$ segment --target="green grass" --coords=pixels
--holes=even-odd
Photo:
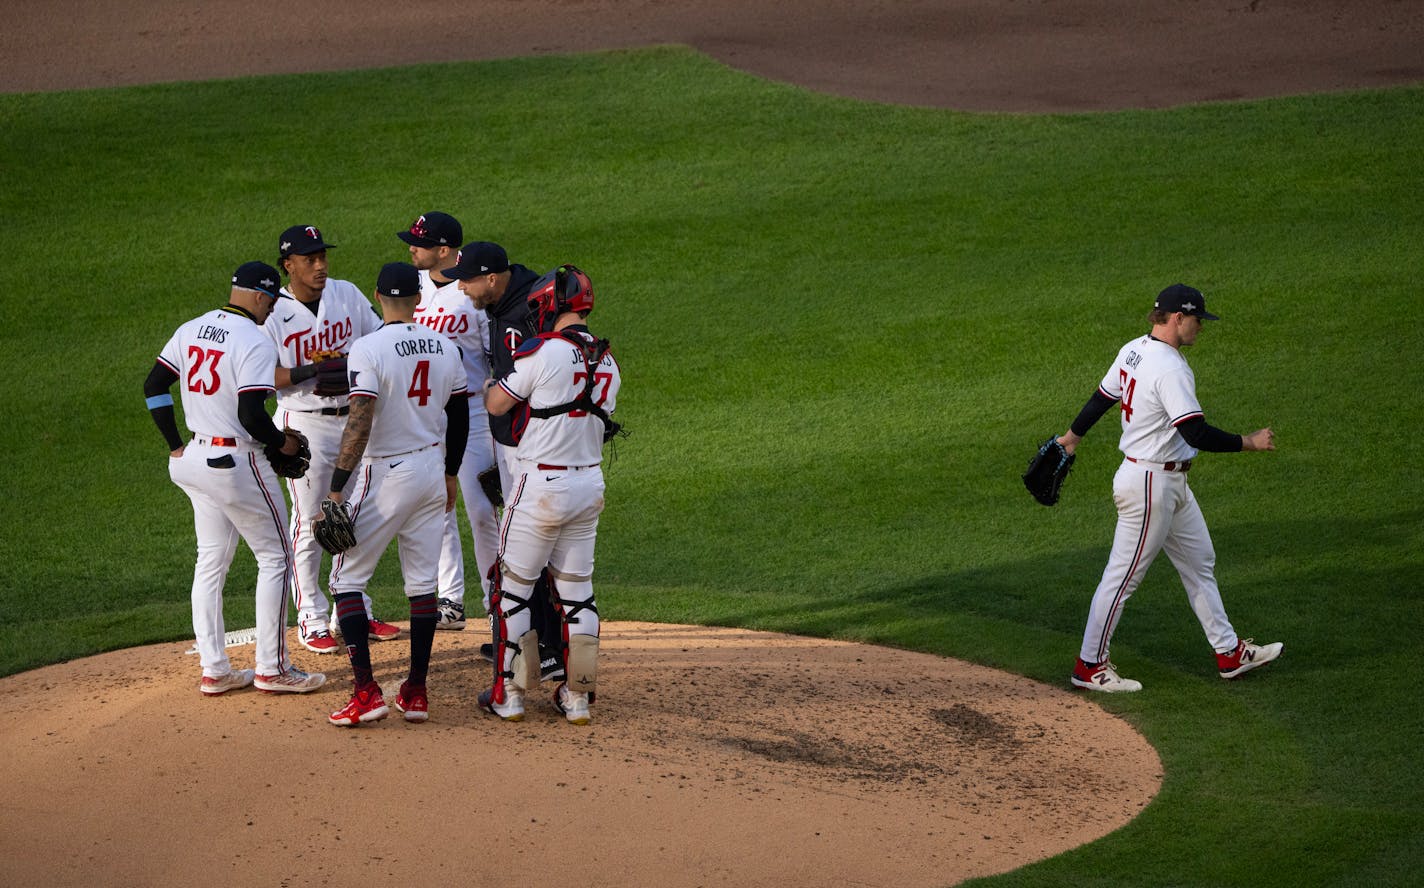
[[[600,299],[594,326],[615,341],[626,383],[619,414],[633,434],[618,444],[599,548],[600,607],[607,617],[745,626],[862,640],[961,657],[1062,684],[1111,536],[1116,434],[1109,419],[1087,439],[1062,503],[1050,511],[1031,502],[1017,479],[1038,440],[1067,425],[1125,339],[1140,332],[1152,293],[1178,279],[1201,287],[1220,316],[1189,353],[1209,420],[1234,431],[1274,426],[1278,453],[1204,456],[1192,479],[1215,539],[1227,608],[1242,633],[1288,644],[1282,662],[1243,682],[1224,684],[1165,558],[1129,605],[1113,648],[1118,665],[1148,686],[1141,695],[1099,701],[1146,733],[1167,765],[1163,792],[1137,821],[1097,843],[991,881],[1006,885],[1405,885],[1424,864],[1424,772],[1419,763],[1424,512],[1414,442],[1424,424],[1419,246],[1424,240],[1424,89],[1413,88],[1146,112],[1069,116],[975,115],[854,103],[759,80],[672,48],[568,57],[0,98],[0,361],[12,403],[0,440],[12,460],[0,513],[0,674],[115,647],[188,637],[193,536],[187,499],[167,481],[163,446],[142,405],[141,381],[174,326],[222,300],[227,276],[241,260],[274,258],[276,233],[291,223],[316,223],[335,244],[332,272],[369,290],[379,265],[404,254],[393,234],[422,210],[445,209],[531,267],[572,260],[592,273]],[[253,563],[242,548],[229,578],[229,626],[251,625]],[[402,601],[394,558],[385,562],[371,592],[394,614]]]

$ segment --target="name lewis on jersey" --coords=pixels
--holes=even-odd
[[[196,338],[221,343],[225,342],[226,335],[228,331],[224,328],[208,325],[203,325],[196,334]]]
[[[417,354],[444,354],[442,343],[446,340],[438,339],[417,339],[415,340],[400,340],[394,343],[394,349],[397,355],[406,356]]]
[[[343,321],[333,323],[325,321],[320,331],[314,334],[310,328],[292,333],[285,337],[282,342],[283,348],[295,347],[298,360],[308,360],[314,351],[346,351],[354,331],[352,319],[348,318]]]

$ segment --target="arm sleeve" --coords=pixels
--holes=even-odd
[[[445,456],[445,474],[450,475],[457,475],[461,466],[469,432],[469,411],[468,400],[465,392],[455,392],[449,399],[445,407],[447,422]]]
[[[286,437],[284,432],[276,427],[264,406],[271,390],[250,390],[241,392],[238,399],[238,418],[244,429],[261,443],[279,447],[285,445]]]
[[[1182,421],[1176,425],[1177,430],[1189,445],[1199,450],[1210,452],[1238,452],[1242,450],[1242,437],[1237,434],[1231,434],[1208,424],[1202,415],[1198,414]]]
[[[171,452],[183,446],[182,438],[178,428],[170,390],[173,383],[177,381],[178,375],[164,363],[157,360],[144,383],[144,392],[152,419],[167,443]]]
[[[1080,437],[1084,437],[1087,433],[1117,401],[1105,393],[1100,387],[1090,398],[1070,426],[1071,431]]]

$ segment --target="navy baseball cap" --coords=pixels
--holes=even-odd
[[[379,272],[375,288],[378,293],[388,297],[399,298],[418,297],[420,293],[420,282],[418,272],[412,264],[401,262],[392,262],[384,265]]]
[[[1176,283],[1159,292],[1153,308],[1171,313],[1180,312],[1206,320],[1220,320],[1218,316],[1207,312],[1203,295],[1199,290],[1184,284]]]
[[[319,229],[314,226],[302,226],[298,225],[290,227],[283,232],[279,239],[279,256],[284,259],[291,255],[308,255],[336,246],[325,242]]]
[[[397,232],[397,237],[408,244],[425,248],[434,248],[442,246],[457,246],[463,241],[463,230],[458,220],[446,213],[432,211],[422,215],[413,222],[408,231]]]
[[[466,280],[480,275],[504,272],[510,267],[505,249],[497,244],[489,242],[473,242],[466,245],[458,252],[456,264],[452,267],[441,269],[440,274],[452,280]]]
[[[233,286],[243,289],[256,291],[275,299],[279,297],[281,276],[274,267],[260,261],[249,261],[238,267],[231,278]]]

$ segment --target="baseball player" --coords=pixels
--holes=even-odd
[[[523,719],[523,693],[536,689],[540,678],[529,604],[537,577],[548,566],[551,593],[561,614],[567,680],[559,685],[553,702],[571,724],[587,724],[596,683],[599,621],[592,583],[597,522],[604,505],[604,481],[601,469],[602,448],[621,384],[620,370],[605,341],[594,338],[584,322],[592,308],[592,289],[583,290],[570,299],[560,298],[553,331],[525,341],[515,352],[512,372],[486,384],[485,403],[490,416],[517,415],[514,427],[523,429],[514,452],[515,476],[507,495],[501,529],[497,579],[491,598],[498,655],[492,688],[479,696],[479,706],[507,721]]]
[[[395,704],[410,722],[428,718],[427,674],[438,615],[437,576],[445,515],[454,509],[458,474],[468,429],[466,374],[455,344],[413,321],[421,290],[417,269],[407,263],[389,263],[382,268],[375,288],[387,323],[379,330],[355,342],[348,356],[351,412],[342,435],[339,455],[329,476],[328,499],[339,504],[351,486],[350,512],[356,521],[356,546],[334,556],[330,587],[353,669],[355,692],[347,706],[328,717],[332,725],[351,726],[384,718],[388,711],[372,672],[368,642],[369,621],[362,596],[381,556],[393,538],[397,540],[410,610],[411,660],[407,680],[401,684]]]
[[[505,250],[497,244],[489,242],[471,242],[458,251],[454,266],[441,269],[442,276],[457,281],[459,289],[477,309],[484,309],[489,319],[488,360],[492,377],[500,378],[511,372],[514,366],[513,355],[521,343],[541,333],[529,303],[530,294],[542,277],[525,266],[510,263]],[[541,641],[541,667],[543,680],[563,680],[563,654],[553,642],[562,634],[560,621],[552,603],[547,578],[540,574],[532,605],[534,627]],[[514,455],[513,416],[489,414],[489,423],[500,473],[502,490],[510,491],[517,472]],[[494,644],[481,645],[480,656],[493,662],[496,656]]]
[[[487,373],[488,314],[473,307],[454,280],[445,277],[439,270],[453,263],[463,235],[461,223],[449,214],[432,211],[419,216],[406,231],[397,232],[397,237],[408,245],[412,264],[420,272],[421,300],[415,311],[415,321],[445,335],[458,346],[466,372],[466,392],[481,393]],[[482,397],[468,397],[469,433],[460,473],[460,485],[471,530],[479,578],[488,577],[496,558],[498,525],[494,505],[479,484],[479,474],[494,465],[494,449]],[[438,629],[461,630],[465,627],[465,582],[464,563],[457,511],[452,509],[446,516],[440,564]],[[488,590],[481,580],[482,606],[488,610]]]
[[[170,449],[169,474],[191,499],[197,540],[197,557],[191,594],[193,623],[202,670],[200,691],[211,697],[255,683],[258,688],[273,693],[306,693],[323,685],[324,675],[292,668],[285,645],[286,594],[292,564],[285,507],[274,471],[262,449],[265,443],[292,455],[298,451],[299,439],[274,425],[264,406],[271,393],[277,352],[260,330],[276,303],[280,278],[276,270],[262,262],[246,262],[234,272],[229,304],[181,325],[164,346],[144,384],[147,407]],[[233,670],[225,650],[222,592],[239,536],[247,542],[258,563],[256,595],[256,670]],[[185,445],[178,429],[170,390],[178,381],[185,423],[194,437]]]
[[[334,464],[349,409],[341,361],[354,341],[378,329],[382,321],[363,293],[352,282],[328,278],[327,250],[333,247],[315,226],[295,225],[283,231],[279,239],[279,265],[289,279],[265,328],[279,355],[276,373],[278,423],[304,433],[311,449],[311,466],[304,478],[287,480],[291,503],[291,535],[294,552],[294,601],[297,607],[299,638],[304,647],[317,653],[334,653],[340,648],[335,639],[336,619],[328,620],[329,609],[319,581],[323,552],[308,530],[325,493],[323,486]],[[399,628],[371,618],[370,634],[381,641],[398,636]],[[327,394],[318,377],[326,366],[335,365],[340,382]],[[372,607],[368,596],[365,600],[368,616]]]
[[[1109,644],[1124,607],[1159,552],[1165,549],[1181,578],[1194,611],[1216,655],[1219,675],[1230,680],[1276,659],[1284,644],[1257,645],[1238,637],[1225,612],[1214,574],[1215,552],[1202,512],[1186,480],[1198,452],[1274,451],[1273,431],[1266,427],[1246,435],[1229,434],[1207,423],[1196,395],[1194,376],[1180,350],[1195,343],[1205,320],[1220,320],[1207,311],[1201,291],[1178,283],[1160,292],[1150,315],[1151,332],[1124,345],[1093,395],[1058,442],[1071,454],[1088,430],[1114,405],[1121,405],[1121,449],[1125,458],[1113,481],[1118,518],[1110,559],[1094,595],[1071,684],[1102,692],[1134,692],[1143,686],[1137,681],[1120,677],[1109,658]]]

